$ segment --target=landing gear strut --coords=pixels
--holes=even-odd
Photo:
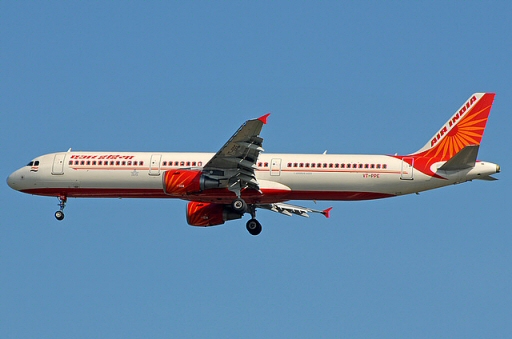
[[[60,221],[64,219],[64,213],[63,211],[65,207],[67,201],[67,197],[65,196],[60,196],[58,197],[59,201],[59,210],[55,212],[55,218]]]

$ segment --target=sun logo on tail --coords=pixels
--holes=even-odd
[[[429,158],[434,158],[438,161],[444,161],[450,159],[461,150],[468,145],[480,145],[494,98],[494,93],[476,94],[471,97],[441,129],[431,140],[431,142],[422,149],[413,155]]]

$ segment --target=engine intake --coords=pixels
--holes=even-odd
[[[224,224],[225,220],[226,221],[242,218],[242,214],[237,213],[232,210],[224,205],[211,203],[195,202],[188,202],[187,207],[186,215],[188,224],[192,226],[200,226],[205,227],[219,225]]]

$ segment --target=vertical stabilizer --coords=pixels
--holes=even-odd
[[[424,147],[411,155],[419,157],[434,158],[438,161],[447,161],[458,153],[467,146],[479,146],[481,141],[495,95],[494,93],[474,93],[427,143]]]

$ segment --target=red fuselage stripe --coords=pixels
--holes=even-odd
[[[85,188],[41,188],[37,189],[22,190],[22,192],[30,194],[46,196],[61,196],[87,198],[85,197],[98,198],[178,198],[186,200],[223,203],[230,203],[233,199],[233,193],[229,192],[218,192],[215,194],[205,192],[183,196],[171,196],[164,193],[163,189],[125,189]],[[385,198],[395,196],[390,194],[370,192],[314,191],[291,191],[287,192],[279,191],[274,192],[267,192],[263,195],[247,193],[243,198],[249,203],[267,203],[279,201],[296,200],[337,200],[344,201],[367,200]]]

